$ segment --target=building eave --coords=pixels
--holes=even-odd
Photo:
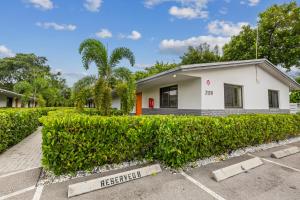
[[[194,71],[197,70],[208,70],[225,68],[229,68],[243,66],[255,65],[256,66],[266,66],[271,68],[280,76],[278,76],[281,80],[282,81],[289,85],[290,89],[293,90],[300,90],[300,84],[298,83],[291,77],[276,67],[276,66],[266,59],[256,59],[254,60],[249,60],[235,61],[225,62],[207,63],[203,64],[183,65],[175,68],[155,75],[137,81],[137,85],[140,86],[140,85],[149,84],[154,81],[165,76],[173,74],[176,74],[180,72]]]
[[[4,94],[5,96],[14,97],[21,97],[24,95],[20,94],[19,94],[15,92],[3,89],[0,88],[0,94]]]

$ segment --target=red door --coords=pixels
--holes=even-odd
[[[136,96],[136,115],[141,115],[142,113],[142,93],[137,93]]]

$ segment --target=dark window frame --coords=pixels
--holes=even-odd
[[[269,109],[278,109],[280,105],[279,104],[279,92],[278,90],[274,90],[268,89],[268,99]],[[271,94],[271,100],[270,97],[270,92],[272,93],[276,93],[276,95],[277,101],[274,102],[273,99],[274,96]],[[277,106],[276,104],[277,103]],[[274,104],[276,105],[273,105]]]
[[[242,85],[237,85],[224,83],[224,108],[227,109],[243,109],[244,105],[243,98],[244,100],[244,89]],[[241,91],[241,105],[239,106],[230,106],[226,105],[226,100],[225,87],[227,86],[235,88],[239,88]]]
[[[178,85],[170,85],[172,86],[164,87],[160,88],[160,108],[178,108]],[[167,101],[168,101],[167,105],[162,104],[164,103],[162,93],[164,92],[168,92],[172,91],[171,89],[176,87],[176,95],[172,95],[175,96],[176,96],[176,105],[174,106],[170,105],[170,94],[168,97]]]

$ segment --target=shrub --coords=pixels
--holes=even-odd
[[[145,116],[139,117],[119,116],[111,117],[91,116],[80,114],[70,114],[51,115],[40,119],[44,125],[43,132],[43,165],[57,174],[72,172],[80,170],[88,170],[96,166],[107,164],[146,158],[159,160],[172,167],[180,167],[188,162],[214,155],[219,155],[240,148],[284,139],[290,137],[300,135],[300,115],[286,115],[282,114],[274,115],[244,115],[224,117],[178,116]]]
[[[22,109],[16,108],[14,109],[0,109],[0,153],[7,149],[9,147],[19,142],[34,131],[40,124],[38,119],[42,116],[47,114],[48,110],[53,110],[53,108],[41,108],[33,109],[27,108],[29,109]]]

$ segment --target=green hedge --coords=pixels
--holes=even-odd
[[[5,108],[7,109],[0,109],[0,153],[2,152],[11,146],[19,142],[34,131],[40,124],[39,120],[38,120],[41,116],[46,115],[48,111],[55,109],[53,108],[38,108],[34,109],[28,108],[17,108],[11,109]]]
[[[159,160],[172,167],[180,167],[188,162],[214,155],[219,155],[239,148],[261,144],[284,139],[290,137],[300,135],[300,115],[244,115],[224,117],[171,116],[153,116],[131,117],[127,116],[117,117],[110,117],[92,116],[76,114],[68,114],[64,115],[60,114],[59,119],[56,115],[40,118],[44,125],[43,132],[43,165],[57,174],[72,172],[79,170],[89,170],[95,166],[112,163],[117,163],[142,158]]]

